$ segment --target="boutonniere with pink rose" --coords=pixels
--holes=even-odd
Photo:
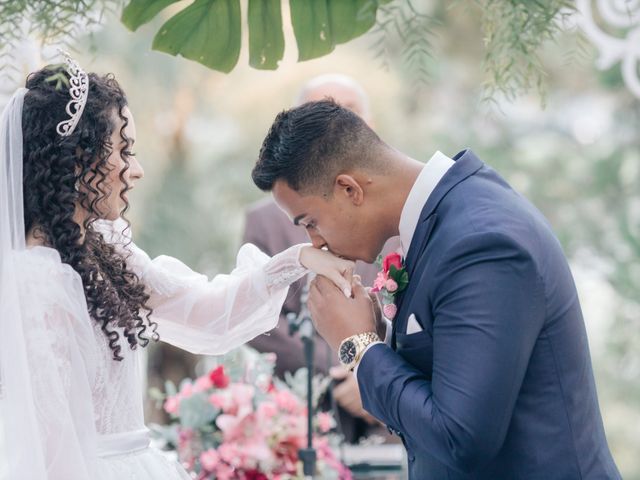
[[[409,282],[409,277],[404,265],[404,261],[401,255],[393,251],[385,257],[379,256],[377,263],[383,268],[378,274],[374,282],[371,292],[380,294],[382,305],[383,314],[388,320],[393,320],[397,312],[397,307],[395,303],[395,296],[405,290]]]

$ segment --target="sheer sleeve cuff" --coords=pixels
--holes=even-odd
[[[310,244],[299,244],[293,246],[274,256],[268,261],[264,268],[266,276],[266,284],[269,291],[276,290],[287,287],[294,282],[301,278],[310,271],[300,263],[300,257],[303,247],[310,246]]]

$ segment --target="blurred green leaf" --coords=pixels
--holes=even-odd
[[[281,4],[281,0],[249,0],[248,10],[249,44],[250,64],[253,68],[274,70],[278,68],[278,63],[283,57],[285,45],[282,25]]]
[[[123,10],[121,18],[121,22],[132,31],[136,30],[142,25],[148,22],[155,17],[158,13],[171,4],[178,2],[180,0],[131,0],[130,2]]]
[[[170,381],[166,381],[165,384],[165,391],[167,396],[173,396],[177,394],[177,389],[174,383]]]
[[[154,38],[152,48],[175,56],[179,55],[202,64],[210,68],[227,73],[233,69],[238,60],[241,44],[241,13],[239,0],[197,0],[192,4],[178,13],[164,24]]]
[[[365,33],[374,25],[375,21],[378,2],[374,0],[355,0],[351,1],[337,0],[319,0],[311,2],[306,0],[290,0],[291,18],[298,47],[299,61],[307,60],[325,55],[331,52],[337,44],[344,43]]]

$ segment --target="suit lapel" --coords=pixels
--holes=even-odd
[[[394,350],[396,349],[396,333],[406,321],[409,302],[405,300],[412,297],[418,283],[411,280],[427,244],[439,217],[434,212],[442,200],[456,185],[475,173],[482,167],[483,163],[471,150],[467,149],[457,154],[453,159],[456,163],[448,171],[438,184],[427,200],[421,213],[417,228],[412,238],[410,247],[405,259],[405,266],[409,275],[409,284],[406,290],[396,297],[397,313],[393,324],[391,344]]]

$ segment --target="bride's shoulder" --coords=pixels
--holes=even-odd
[[[63,263],[60,254],[56,249],[44,246],[32,246],[15,253],[15,268],[16,280],[22,291],[34,294],[43,299],[48,297],[51,301],[62,292],[74,293],[83,292],[82,281],[81,277],[70,265]]]
[[[53,248],[41,245],[32,245],[21,251],[16,252],[16,264],[20,271],[36,268],[43,275],[51,274],[54,271],[62,269],[63,264],[59,252]]]

